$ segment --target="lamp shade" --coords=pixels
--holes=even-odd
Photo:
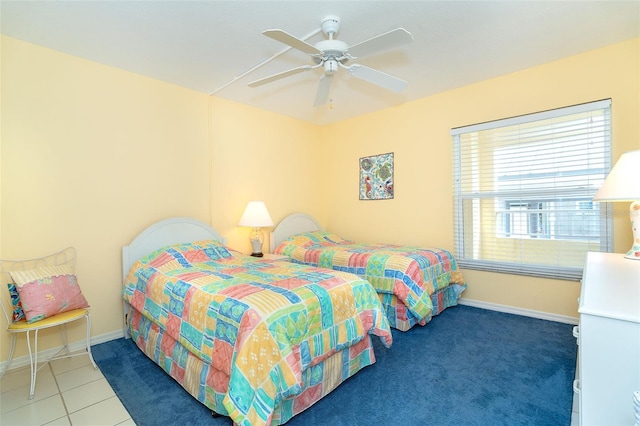
[[[594,201],[631,201],[640,200],[640,150],[625,152],[619,159],[605,180],[602,186],[593,198]]]
[[[273,222],[264,202],[262,201],[250,201],[247,205],[241,218],[238,226],[257,227],[268,227],[273,226]]]
[[[607,201],[611,202],[620,201],[631,201],[630,208],[630,219],[633,235],[633,241],[631,249],[624,255],[625,259],[640,260],[640,150],[626,152],[621,156],[605,180],[605,181],[593,199],[595,201]]]

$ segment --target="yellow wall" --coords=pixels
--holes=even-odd
[[[640,38],[625,42],[415,101],[398,107],[345,121],[323,128],[328,147],[334,154],[328,202],[328,228],[346,238],[438,246],[453,249],[452,154],[451,128],[608,98],[612,98],[613,156],[615,161],[623,152],[640,148]],[[462,297],[475,300],[576,317],[580,283],[465,270],[469,286]],[[358,158],[393,151],[395,163],[394,200],[358,201]],[[631,242],[627,203],[615,203],[615,252],[626,252]]]
[[[73,244],[79,251],[77,272],[84,292],[92,306],[93,335],[100,336],[122,328],[120,249],[143,229],[161,218],[183,215],[209,222],[227,238],[231,247],[248,253],[248,230],[236,224],[248,200],[264,199],[276,223],[288,214],[300,210],[314,215],[326,228],[351,239],[452,247],[451,150],[450,128],[463,125],[609,97],[613,99],[614,157],[640,146],[639,43],[637,39],[325,127],[316,126],[81,59],[2,36],[0,178],[0,258],[36,257]],[[574,317],[578,283],[465,271],[470,285],[464,297]],[[358,158],[386,152],[395,152],[395,199],[384,201],[358,201]],[[616,223],[616,252],[631,244],[627,218],[623,213]],[[0,361],[7,358],[8,337],[1,333]],[[71,330],[70,341],[82,339],[82,326]],[[48,335],[41,349],[58,344]],[[15,355],[22,356],[26,349],[22,343]],[[626,204],[617,209],[626,212]]]
[[[211,194],[212,222],[219,231],[227,237],[230,246],[245,253],[250,253],[249,233],[252,229],[236,226],[249,200],[263,200],[275,224],[291,213],[299,211],[308,212],[323,221],[326,217],[322,201],[323,190],[322,173],[324,167],[323,146],[317,126],[281,115],[259,110],[245,105],[218,98],[211,98],[213,155],[212,160],[212,189]],[[269,228],[264,228],[263,252],[269,252]]]
[[[275,222],[294,211],[305,210],[325,220],[320,193],[322,186],[314,173],[322,167],[318,130],[315,126],[282,116],[211,97],[207,95],[67,55],[7,37],[2,37],[2,133],[0,157],[0,216],[0,257],[9,259],[37,257],[71,245],[78,249],[77,272],[80,284],[92,307],[92,335],[102,335],[122,328],[121,279],[121,247],[129,243],[144,228],[161,219],[174,216],[191,216],[211,224],[223,234],[233,248],[249,253],[248,229],[236,227],[247,201],[257,198],[265,200]],[[41,349],[58,345],[57,333],[44,333]],[[0,360],[5,360],[8,353],[8,335],[0,332]],[[70,329],[70,342],[82,339],[83,326]],[[26,347],[22,338],[15,356],[25,355]]]
[[[121,284],[121,247],[152,222],[169,216],[188,215],[207,221],[209,216],[209,174],[207,127],[207,95],[184,89],[9,38],[2,37],[2,224],[2,257],[14,259],[38,257],[69,246],[77,247],[78,255],[76,272],[81,286],[92,308],[93,334],[100,335],[121,327],[122,310],[119,292]],[[70,335],[70,341],[81,339],[82,327],[74,327]],[[8,349],[6,333],[2,333],[2,359],[6,359]],[[23,338],[17,354],[25,353]]]

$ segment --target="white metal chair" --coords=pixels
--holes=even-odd
[[[1,305],[8,325],[7,330],[11,335],[9,355],[4,368],[0,374],[0,379],[8,369],[12,361],[18,333],[26,333],[26,339],[30,362],[31,381],[30,386],[29,399],[34,398],[37,371],[49,362],[54,360],[81,355],[88,355],[94,368],[98,368],[92,357],[90,342],[90,335],[91,323],[89,309],[85,308],[77,309],[58,314],[29,324],[24,318],[14,323],[4,301]],[[73,272],[75,270],[76,252],[75,248],[69,247],[59,252],[40,258],[24,260],[0,260],[0,271],[2,284],[5,288],[5,294],[9,294],[7,283],[13,282],[9,273],[17,271],[27,271],[37,268],[48,266],[69,266]],[[59,326],[63,347],[54,355],[44,362],[38,368],[38,330]],[[86,352],[70,353],[68,345],[66,324],[81,319],[86,319]],[[34,335],[34,349],[31,348],[31,331]]]

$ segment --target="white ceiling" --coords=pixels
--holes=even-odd
[[[261,1],[21,1],[1,0],[1,33],[29,42],[203,92],[322,125],[370,112],[640,36],[640,0],[624,1],[567,0],[563,1]],[[247,82],[302,65],[312,64],[307,54],[292,49],[242,78],[232,81],[247,70],[287,47],[261,34],[263,30],[278,28],[300,38],[318,29],[323,17],[336,14],[343,21],[337,38],[351,45],[399,27],[405,28],[414,36],[413,43],[356,61],[406,80],[409,86],[399,95],[352,77],[343,69],[335,76],[329,104],[313,108],[313,103],[320,70],[302,73],[256,88],[248,88]],[[320,34],[307,40],[312,44],[321,39]]]

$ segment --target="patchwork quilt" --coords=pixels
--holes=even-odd
[[[393,295],[404,304],[416,323],[423,325],[430,320],[434,306],[431,297],[436,292],[452,285],[456,286],[456,298],[467,287],[453,255],[448,250],[432,248],[423,248],[385,244],[367,244],[354,242],[324,231],[315,231],[291,236],[280,244],[273,252],[288,256],[292,262],[337,270],[356,274],[368,280],[383,298]]]
[[[376,293],[368,282],[352,274],[284,262],[262,260],[234,254],[216,242],[206,241],[172,246],[157,251],[134,264],[127,276],[122,296],[133,308],[196,356],[228,376],[228,383],[217,384],[218,390],[225,395],[221,403],[235,423],[243,425],[269,424],[276,404],[283,399],[300,393],[303,386],[303,372],[339,351],[357,344],[368,334],[377,335],[388,348],[392,342],[390,328]]]

